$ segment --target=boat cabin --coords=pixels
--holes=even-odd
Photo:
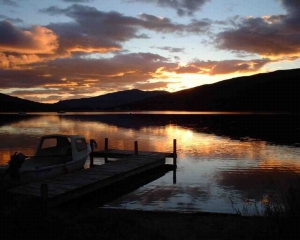
[[[56,165],[78,160],[84,158],[87,154],[88,147],[86,141],[83,136],[67,135],[61,135],[55,134],[57,135],[46,135],[41,138],[35,153],[34,157],[25,161],[23,165],[25,167],[31,165],[38,167],[42,167],[52,165]]]

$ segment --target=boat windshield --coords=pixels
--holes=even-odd
[[[47,137],[49,138],[44,138],[41,143],[36,155],[39,156],[46,156],[61,155],[65,155],[70,154],[71,150],[71,140],[66,137]]]

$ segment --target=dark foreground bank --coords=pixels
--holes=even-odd
[[[153,239],[157,240],[164,239],[176,240],[203,239],[290,239],[296,239],[298,235],[297,227],[299,223],[297,219],[292,219],[261,217],[244,217],[237,215],[224,214],[196,213],[156,212],[139,211],[116,209],[107,209],[69,208],[68,210],[58,209],[47,210],[39,206],[27,208],[23,208],[16,211],[11,208],[5,208],[2,204],[1,209],[1,220],[0,227],[1,239],[77,239],[145,239],[143,240]]]
[[[109,209],[94,207],[99,205],[87,204],[87,201],[77,201],[70,202],[52,209],[46,208],[40,199],[25,198],[27,196],[21,196],[11,195],[5,191],[0,191],[0,239],[36,239],[57,240],[61,239],[84,240],[93,239],[124,240],[128,239],[159,240],[224,239],[299,239],[300,207],[300,179],[296,179],[282,196],[283,204],[270,205],[266,208],[264,213],[259,216],[245,216],[229,214],[198,213],[158,212],[128,210],[122,209]],[[91,194],[89,198],[94,197]]]

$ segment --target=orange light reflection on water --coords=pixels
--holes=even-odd
[[[178,125],[168,121],[161,123],[157,121],[152,122],[152,116],[141,122],[139,116],[131,117],[120,115],[110,116],[94,115],[81,117],[72,115],[61,116],[53,114],[54,115],[45,115],[31,116],[0,126],[0,164],[8,162],[11,155],[16,151],[22,152],[26,155],[32,155],[35,150],[39,137],[48,134],[66,134],[83,135],[87,140],[95,139],[98,144],[97,150],[102,150],[104,146],[104,139],[109,138],[109,148],[128,149],[134,149],[134,141],[138,141],[138,147],[140,151],[150,151],[173,152],[173,139],[177,140],[178,165],[177,172],[178,185],[174,185],[165,179],[173,179],[167,174],[162,182],[154,183],[134,192],[126,201],[131,202],[137,202],[141,199],[139,204],[156,208],[160,203],[162,207],[167,204],[175,209],[186,207],[198,209],[211,209],[210,202],[217,202],[212,209],[223,209],[224,204],[229,204],[228,209],[232,209],[226,195],[232,194],[237,197],[242,196],[246,198],[253,199],[268,193],[266,190],[271,180],[286,179],[300,172],[300,164],[298,160],[300,148],[277,145],[271,145],[264,141],[251,139],[246,136],[242,139],[234,139],[227,136],[219,136],[213,133],[204,133],[190,125]]]
[[[104,149],[104,138],[109,138],[109,148],[128,149],[134,149],[134,141],[138,141],[139,150],[144,151],[148,150],[151,151],[173,152],[173,139],[177,139],[177,143],[178,161],[190,161],[191,157],[195,161],[200,161],[197,159],[208,159],[215,160],[216,167],[220,167],[220,161],[228,161],[246,159],[246,162],[237,161],[234,163],[235,167],[243,167],[261,169],[268,169],[272,168],[283,169],[292,169],[296,172],[300,172],[300,165],[297,160],[297,150],[278,146],[269,145],[263,141],[243,141],[230,139],[229,137],[221,136],[199,132],[194,129],[180,126],[171,123],[164,126],[147,126],[137,127],[133,126],[125,127],[121,125],[111,124],[95,119],[79,119],[56,115],[42,115],[0,126],[0,136],[2,140],[0,143],[0,163],[7,162],[14,151],[20,151],[29,155],[33,154],[36,146],[38,137],[47,134],[52,134],[56,133],[65,134],[84,135],[87,140],[94,139],[98,142],[98,149]]]

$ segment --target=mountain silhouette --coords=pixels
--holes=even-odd
[[[28,112],[47,111],[53,111],[55,110],[52,104],[45,104],[36,102],[15,97],[0,93],[0,111],[3,112]]]
[[[244,77],[240,77],[222,81],[216,83],[204,85],[172,93],[164,91],[143,91],[135,89],[111,93],[95,97],[87,98],[66,100],[53,104],[44,104],[9,96],[4,94],[0,94],[0,111],[4,112],[9,111],[58,111],[62,110],[66,111],[123,110],[152,110],[197,111],[244,111],[285,112],[300,113],[299,101],[300,79],[300,69],[293,69],[291,70],[282,70],[269,73],[258,74]]]
[[[211,84],[204,85],[153,98],[145,99],[145,100],[119,106],[120,109],[145,110],[172,110],[195,111],[260,111],[283,112],[300,112],[299,102],[300,78],[300,69],[294,69],[292,70],[282,70],[269,73],[258,74],[252,76],[240,77]]]
[[[152,97],[156,97],[160,95],[169,94],[165,91],[143,91],[136,89],[132,89],[134,90],[129,90],[121,91],[113,93],[109,93],[104,95],[88,98],[65,100],[59,102],[53,105],[58,109],[63,110],[61,109],[68,110],[101,110],[109,108],[113,109],[117,106],[121,104],[125,104],[145,99]]]

